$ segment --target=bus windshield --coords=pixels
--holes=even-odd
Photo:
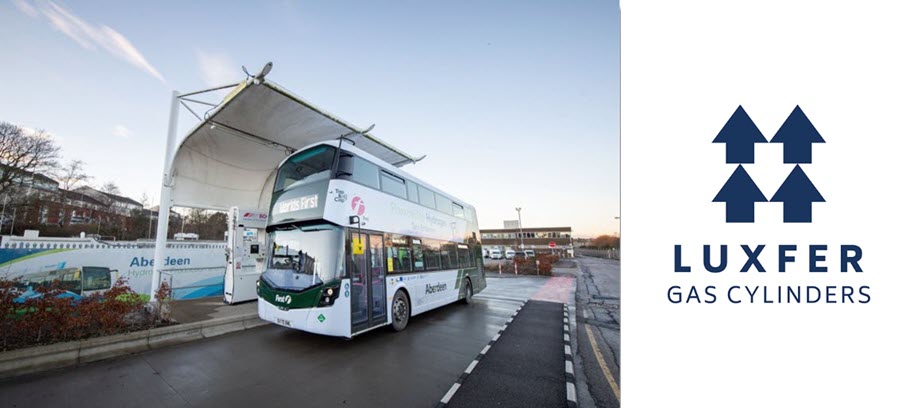
[[[336,150],[333,146],[321,145],[310,149],[303,151],[288,159],[278,170],[275,185],[274,192],[283,191],[296,186],[310,183],[319,180],[329,179],[333,163]]]
[[[342,228],[331,225],[320,225],[318,226],[295,226],[279,228],[268,233],[268,247],[272,247],[269,256],[267,269],[264,273],[264,277],[274,288],[290,290],[304,290],[341,277],[343,272],[342,264],[344,247]]]

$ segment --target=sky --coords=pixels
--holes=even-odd
[[[614,1],[553,2],[446,2],[406,1],[393,4],[378,1],[300,2],[162,2],[0,0],[0,87],[0,120],[51,133],[62,148],[63,161],[83,160],[95,186],[113,180],[124,194],[138,200],[145,194],[154,205],[158,201],[172,89],[186,92],[243,80],[242,64],[255,73],[269,60],[275,64],[268,78],[334,115],[363,128],[375,123],[372,134],[415,156],[427,155],[426,159],[402,169],[476,206],[481,228],[502,228],[502,221],[517,219],[515,208],[520,206],[523,227],[572,226],[574,236],[586,237],[619,232],[619,130],[619,7]],[[195,123],[193,116],[182,110],[179,138]]]

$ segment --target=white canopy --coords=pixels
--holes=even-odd
[[[355,143],[357,147],[397,167],[420,160],[393,147],[350,124],[316,107],[270,81],[249,79],[236,87],[190,131],[178,146],[172,164],[173,178],[172,203],[177,206],[225,210],[233,206],[264,209],[268,206],[276,169],[280,162],[293,152],[316,142],[336,140],[343,136]]]

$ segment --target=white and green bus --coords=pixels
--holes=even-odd
[[[474,208],[342,140],[313,144],[287,157],[277,169],[267,228],[267,268],[257,283],[258,312],[261,319],[287,327],[314,333],[348,338],[372,329],[388,325],[397,331],[404,330],[412,316],[461,300],[469,303],[472,296],[486,287],[479,230]]]

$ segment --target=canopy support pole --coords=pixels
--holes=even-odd
[[[152,278],[151,280],[150,299],[151,304],[156,302],[156,293],[159,288],[161,280],[161,271],[164,267],[170,212],[172,203],[171,196],[173,183],[171,177],[173,160],[173,156],[177,135],[177,124],[179,112],[179,94],[176,90],[172,92],[171,107],[163,170],[162,186],[160,196],[159,211]]]

